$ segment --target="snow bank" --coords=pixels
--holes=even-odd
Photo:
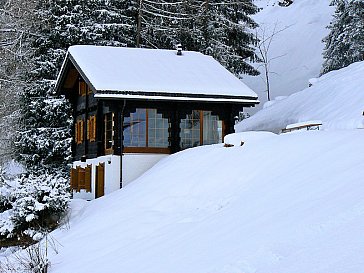
[[[265,132],[261,131],[263,132],[246,132],[230,134],[224,137],[224,141],[225,145],[230,146],[230,145],[235,146],[241,146],[251,142],[255,143],[258,141],[263,141],[267,138],[269,138],[277,135],[270,132]]]
[[[235,127],[236,131],[266,130],[278,133],[289,124],[308,121],[309,120],[321,120],[323,124],[323,129],[351,129],[363,127],[364,95],[364,82],[363,78],[364,72],[364,62],[357,62],[345,68],[328,73],[317,79],[315,83],[310,87],[300,92],[294,94],[283,100],[277,101],[249,118],[244,120]]]
[[[312,131],[295,134],[270,135],[259,141],[254,141],[254,134],[245,134],[252,139],[241,147],[226,148],[220,144],[189,149],[164,159],[139,179],[119,191],[88,203],[81,214],[70,221],[68,230],[60,229],[51,234],[58,243],[58,254],[51,254],[51,273],[127,272],[148,273],[236,273],[259,272],[321,273],[334,272],[361,272],[364,267],[364,238],[361,233],[364,222],[364,187],[362,182],[364,174],[363,164],[364,160],[364,130],[346,131]]]

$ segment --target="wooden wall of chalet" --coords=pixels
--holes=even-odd
[[[80,83],[85,87],[85,83],[77,71],[77,77],[75,76],[73,87],[66,92],[68,98],[72,104],[74,123],[74,135],[77,138],[76,126],[77,128],[77,121],[83,120],[83,129],[82,127],[83,138],[81,142],[74,138],[72,149],[73,153],[73,157],[75,161],[81,160],[84,156],[87,158],[95,158],[110,153],[118,155],[121,153],[120,143],[119,139],[121,134],[120,129],[122,121],[118,118],[122,116],[122,110],[124,116],[129,116],[131,112],[134,112],[136,108],[144,108],[157,109],[164,117],[168,117],[171,123],[170,148],[170,152],[173,153],[180,150],[180,120],[186,118],[186,114],[190,114],[194,110],[212,111],[212,115],[217,115],[224,121],[224,135],[234,132],[234,118],[243,107],[235,104],[223,103],[185,102],[141,100],[127,101],[124,108],[124,100],[96,100],[91,90],[86,84],[86,92],[80,92]],[[104,119],[105,114],[114,112],[114,125],[113,148],[107,151],[105,149]],[[90,141],[87,137],[88,126],[87,122],[93,115],[96,120],[96,136],[94,141]]]
[[[98,127],[100,122],[101,125],[99,101],[94,98],[94,95],[91,90],[79,75],[71,91],[68,92],[68,97],[72,105],[74,121],[74,125],[73,127],[74,131],[73,134],[75,137],[73,141],[72,148],[74,160],[80,160],[82,156],[86,155],[88,159],[89,158],[95,158],[100,154],[99,150],[99,145],[101,133]],[[96,124],[96,139],[91,141],[88,137],[88,124],[89,118],[95,116]],[[81,142],[77,140],[77,122],[83,121],[82,135],[83,135]],[[81,95],[80,88],[80,83],[86,84],[86,91]]]

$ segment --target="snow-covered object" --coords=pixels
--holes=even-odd
[[[0,189],[0,223],[0,236],[13,237],[22,234],[26,234],[36,240],[40,239],[39,231],[43,232],[48,229],[47,223],[51,223],[55,224],[59,219],[63,212],[67,210],[69,199],[68,184],[67,180],[56,174],[44,174],[40,176],[29,175],[28,177],[17,178],[7,181]]]
[[[291,129],[300,127],[315,126],[322,125],[322,121],[320,120],[309,120],[311,121],[297,122],[299,123],[288,124],[286,127],[286,129]]]
[[[330,72],[317,79],[317,81],[313,86],[292,95],[286,99],[275,103],[271,106],[260,111],[248,119],[244,120],[235,126],[237,132],[244,131],[261,130],[270,131],[278,133],[289,124],[311,120],[321,120],[323,124],[322,129],[348,129],[361,128],[363,123],[364,99],[364,82],[363,78],[364,72],[364,62],[358,62],[339,70]]]
[[[227,135],[224,138],[224,144],[228,146],[232,145],[235,146],[242,146],[246,144],[252,143],[263,140],[263,141],[267,138],[273,137],[277,135],[276,134],[269,132],[259,131],[261,132],[255,132],[251,131],[253,132],[247,132],[235,133]]]
[[[197,52],[188,51],[184,51],[182,56],[178,56],[175,50],[113,47],[91,46],[80,45],[70,47],[68,53],[69,57],[79,68],[96,92],[105,94],[97,94],[96,97],[112,97],[135,98],[132,96],[145,96],[152,95],[161,97],[168,96],[170,100],[179,97],[175,94],[191,95],[195,98],[202,94],[202,99],[212,96],[224,96],[232,99],[236,98],[242,100],[246,97],[249,100],[256,100],[257,96],[253,91],[211,57],[202,54]]]
[[[364,130],[345,131],[309,131],[298,134],[284,134],[267,138],[254,144],[236,148],[225,148],[220,144],[189,149],[171,156],[159,163],[146,174],[121,190],[88,203],[79,216],[70,220],[69,229],[59,229],[50,235],[59,244],[57,256],[49,251],[51,266],[49,273],[129,272],[146,273],[244,273],[251,272],[328,273],[361,272],[363,268],[364,242],[363,230],[364,222],[364,188],[363,184],[364,170]]]

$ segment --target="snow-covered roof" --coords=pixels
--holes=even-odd
[[[257,103],[257,94],[248,87],[213,58],[197,52],[183,51],[182,56],[178,56],[176,50],[149,49],[119,47],[76,45],[69,48],[66,62],[69,58],[96,93],[96,97],[132,98],[136,96],[145,98],[185,100],[193,98],[197,100],[212,100]]]

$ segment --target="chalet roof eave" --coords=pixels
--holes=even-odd
[[[207,102],[230,103],[237,103],[250,104],[255,105],[260,103],[257,97],[237,96],[212,95],[200,94],[177,93],[155,92],[148,92],[114,91],[99,91],[95,94],[95,98],[102,99],[119,99],[142,100],[160,100],[164,101],[168,100],[177,101],[192,101]]]
[[[60,72],[59,72],[56,80],[56,84],[54,88],[55,93],[59,95],[60,94],[62,94],[61,86],[61,82],[62,84],[64,80],[66,75],[66,72],[69,62],[68,60],[69,52],[67,52],[64,60],[61,67]]]
[[[83,79],[88,85],[91,89],[93,91],[96,93],[96,89],[83,71],[69,52],[67,52],[65,59],[63,63],[59,74],[58,75],[56,82],[55,90],[56,94],[62,94],[62,85],[69,69],[69,65],[72,64],[76,69]]]

